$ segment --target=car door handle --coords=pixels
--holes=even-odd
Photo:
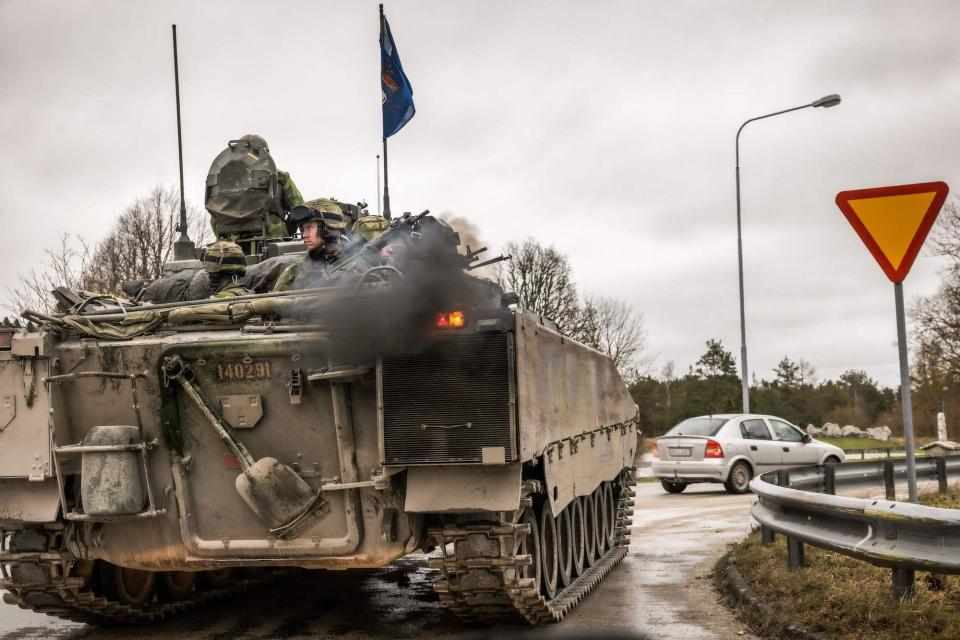
[[[788,447],[782,447],[782,450],[785,452],[789,452],[790,450],[790,448]]]
[[[755,445],[751,445],[750,448],[753,451],[757,451],[758,449],[759,448]]]

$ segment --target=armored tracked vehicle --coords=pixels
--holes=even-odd
[[[414,551],[431,552],[439,599],[464,620],[523,619],[534,625],[559,621],[627,554],[638,436],[636,407],[610,358],[559,333],[551,321],[516,307],[495,283],[472,276],[477,254],[457,252],[458,235],[429,215],[395,218],[389,240],[406,246],[404,264],[362,268],[315,289],[168,304],[122,306],[106,298],[82,301],[66,314],[25,313],[38,326],[0,328],[0,562],[6,603],[92,623],[151,621],[204,604],[218,596],[284,576],[288,570],[380,567]]]

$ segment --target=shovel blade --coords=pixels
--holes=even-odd
[[[318,493],[291,468],[270,457],[265,457],[256,462],[236,479],[236,489],[248,506],[273,530],[283,531],[278,537],[292,537],[288,526],[295,521],[313,523],[319,518],[307,518],[309,511],[321,516],[327,501],[318,498]],[[297,532],[302,531],[303,526],[297,526]]]

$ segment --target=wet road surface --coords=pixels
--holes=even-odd
[[[426,567],[426,556],[412,556],[384,569],[339,572],[311,571],[256,592],[250,592],[176,619],[150,626],[101,628],[67,622],[0,604],[0,640],[23,640],[41,638],[97,640],[101,639],[140,638],[159,640],[199,640],[331,638],[357,639],[431,637],[438,638],[511,637],[535,638],[616,637],[693,640],[697,639],[753,638],[719,603],[707,574],[728,543],[747,535],[752,525],[749,510],[753,495],[729,496],[720,485],[693,485],[680,495],[665,494],[658,483],[638,484],[630,554],[560,625],[536,629],[524,627],[465,628],[438,603],[430,585],[436,572]]]

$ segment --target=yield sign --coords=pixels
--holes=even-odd
[[[889,279],[895,283],[903,282],[912,265],[947,196],[948,186],[942,182],[923,183],[846,191],[837,194],[836,203]]]

